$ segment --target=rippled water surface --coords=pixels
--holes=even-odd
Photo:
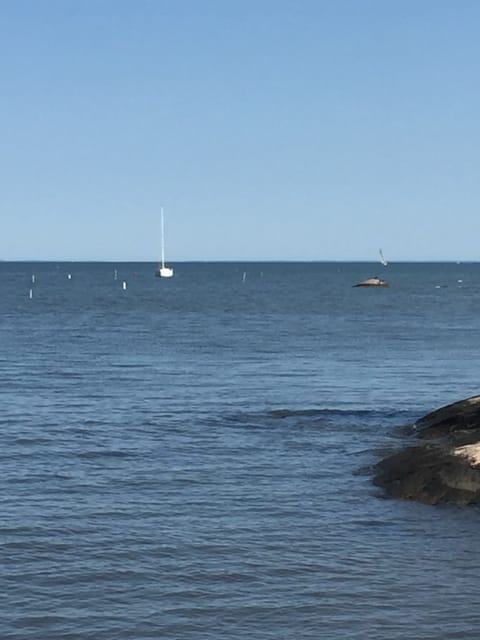
[[[404,443],[406,427],[435,407],[478,393],[478,339],[480,328],[480,264],[262,264],[178,264],[172,280],[153,278],[154,264],[8,263],[0,263],[0,388],[1,466],[0,567],[0,639],[73,640],[368,639],[478,639],[480,624],[478,537],[480,516],[478,508],[432,507],[388,500],[372,485],[370,467],[385,452]],[[390,281],[389,289],[358,289],[351,285],[376,274]]]

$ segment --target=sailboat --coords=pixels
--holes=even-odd
[[[388,264],[388,263],[384,256],[381,247],[379,250],[380,259],[380,263],[381,262],[383,266],[387,266]]]
[[[155,276],[166,278],[171,277],[175,274],[173,268],[165,266],[165,261],[164,238],[164,217],[163,208],[162,206],[160,211],[161,215],[161,262],[159,266],[159,269],[155,272]]]

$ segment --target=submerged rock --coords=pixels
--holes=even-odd
[[[452,503],[465,505],[480,502],[480,395],[443,407],[421,418],[415,425],[418,438],[429,441],[409,447],[386,458],[376,465],[375,484],[383,488],[391,497],[415,500],[430,504]]]

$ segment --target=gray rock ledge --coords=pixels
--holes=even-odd
[[[385,288],[389,287],[389,283],[384,280],[377,277],[374,277],[360,282],[352,286],[357,287],[376,287]]]
[[[374,483],[384,489],[393,498],[410,499],[429,504],[439,504],[446,503],[464,505],[480,502],[480,396],[474,396],[436,410],[417,421],[414,426],[417,438],[422,442],[389,456],[378,463],[375,468]]]

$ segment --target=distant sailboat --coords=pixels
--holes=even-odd
[[[167,267],[165,265],[164,235],[164,223],[163,206],[160,211],[161,213],[161,263],[158,270],[155,273],[156,276],[166,278],[171,277],[175,274],[173,268]]]
[[[388,264],[388,263],[384,256],[381,247],[379,250],[380,259],[380,263],[381,262],[383,266],[387,266]]]

